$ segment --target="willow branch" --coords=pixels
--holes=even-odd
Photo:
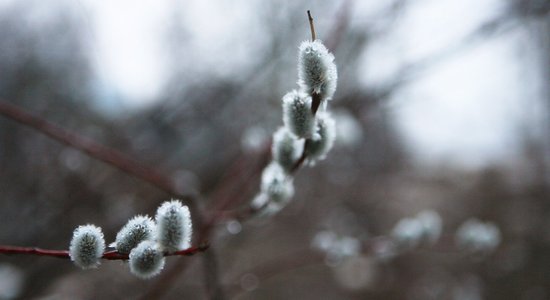
[[[133,159],[129,158],[120,152],[102,145],[94,141],[71,132],[39,117],[31,114],[14,105],[4,102],[0,102],[0,114],[10,119],[35,130],[59,142],[68,146],[79,150],[91,157],[101,161],[143,181],[147,182],[164,191],[170,194],[181,196],[171,179],[151,168],[144,165]]]
[[[225,211],[234,201],[234,199],[240,199],[243,195],[226,195],[226,190],[222,191],[220,199],[214,199],[214,206],[211,210],[213,213],[208,217],[206,221],[197,232],[197,240],[202,240],[208,238],[211,234],[217,222],[223,219],[234,218],[243,221],[255,215],[257,210],[251,207],[247,207],[243,210],[231,211]],[[188,266],[188,262],[184,261],[180,261],[170,269],[159,276],[160,277],[148,292],[139,299],[158,299],[164,296],[168,289],[164,287],[170,287],[173,282],[177,280],[178,276],[185,271]],[[315,115],[321,103],[320,95],[314,94],[312,98],[312,113]],[[301,157],[294,167],[292,172],[295,172],[303,163],[307,157],[306,147],[304,147],[304,151]],[[313,42],[316,38],[313,19],[309,10],[308,16]],[[233,172],[229,172],[231,175],[228,179],[235,178]],[[264,153],[269,153],[269,146]],[[237,162],[238,169],[241,162]],[[306,139],[306,144],[309,142]],[[240,169],[237,173],[240,174]]]
[[[22,247],[16,246],[0,245],[0,254],[9,255],[25,255],[46,256],[66,259],[70,259],[69,251],[65,250],[57,250],[45,249],[33,247]],[[206,251],[209,247],[209,244],[205,243],[196,247],[192,247],[188,249],[169,253],[164,253],[164,256],[191,256],[198,253]],[[120,253],[116,251],[107,251],[103,253],[102,259],[109,260],[128,260],[130,255],[126,254]]]
[[[302,154],[291,169],[291,173],[295,173],[303,164],[307,158],[308,149],[311,142],[308,137],[305,142]],[[313,116],[315,116],[319,108],[322,101],[320,93],[312,93],[312,104],[311,109]],[[311,31],[312,41],[316,41],[316,36],[315,32],[313,19],[309,10],[308,9],[307,13]]]
[[[316,40],[316,36],[315,32],[313,19],[309,10],[308,9],[307,13],[310,26],[312,41],[314,41]]]

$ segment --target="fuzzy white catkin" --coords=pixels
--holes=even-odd
[[[405,250],[414,248],[418,246],[422,238],[423,232],[423,228],[422,224],[418,219],[414,218],[404,218],[399,221],[394,228],[391,235],[398,247]]]
[[[258,210],[262,209],[267,205],[269,201],[269,197],[264,193],[258,193],[254,198],[251,203],[251,207],[256,210]]]
[[[191,245],[192,227],[192,223],[189,209],[177,200],[165,201],[158,209],[155,219],[157,224],[155,237],[158,242],[164,251],[171,252],[188,249]]]
[[[281,166],[277,162],[273,162],[264,169],[262,174],[261,185],[261,191],[269,197],[269,201],[284,205],[286,205],[291,198],[294,194],[294,189],[291,177],[286,174]]]
[[[298,69],[299,79],[298,83],[304,91],[311,95],[315,92],[321,96],[321,100],[330,100],[335,92],[337,83],[337,69],[334,61],[334,57],[322,43],[319,39],[314,41],[303,41],[299,48],[299,56]]]
[[[490,222],[484,223],[476,219],[469,219],[460,226],[456,232],[455,241],[458,246],[466,250],[476,253],[485,253],[487,254],[491,252],[499,245],[501,240],[500,231],[496,225]]]
[[[342,262],[347,257],[352,257],[358,255],[361,249],[361,243],[357,238],[350,236],[340,236],[331,231],[322,231],[317,233],[312,242],[311,246],[326,253],[326,257],[325,261],[330,265],[334,266]]]
[[[416,217],[422,226],[422,240],[430,245],[432,245],[436,243],[440,236],[442,231],[442,222],[441,218],[438,213],[432,210],[427,210],[419,213]]]
[[[296,162],[299,158],[303,150],[303,141],[300,140],[285,127],[281,127],[273,134],[272,153],[273,158],[287,173],[291,170]]]
[[[310,143],[308,147],[308,159],[311,163],[317,160],[323,160],[326,156],[333,146],[336,136],[335,123],[331,116],[327,113],[318,113],[317,124],[317,131]]]
[[[160,273],[163,268],[165,263],[165,259],[162,251],[157,243],[153,241],[143,241],[130,252],[129,259],[129,264],[131,273],[137,276],[144,279],[150,278]]]
[[[105,243],[103,234],[101,228],[100,228],[90,224],[77,227],[73,233],[73,236],[70,243],[69,251],[69,255],[72,261],[78,266],[84,269],[96,268],[100,264],[100,260],[105,250]]]
[[[282,98],[283,104],[283,121],[285,125],[292,133],[301,138],[309,138],[313,135],[315,128],[315,117],[311,111],[312,103],[311,97],[304,93],[294,90],[289,92]]]
[[[134,248],[141,242],[145,240],[149,240],[153,239],[153,232],[155,224],[151,218],[147,216],[142,216],[138,215],[128,221],[122,229],[118,232],[116,237],[115,246],[116,250],[120,253],[128,253]]]
[[[286,203],[281,203],[273,201],[270,201],[270,197],[265,193],[261,192],[256,195],[251,204],[251,207],[257,211],[256,218],[266,218],[271,216],[277,213],[285,207]]]

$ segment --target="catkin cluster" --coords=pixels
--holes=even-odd
[[[499,228],[493,222],[483,222],[477,219],[473,218],[464,222],[457,230],[455,237],[455,244],[462,249],[474,254],[489,254],[497,248],[501,241],[501,236]]]
[[[405,218],[400,220],[393,229],[391,236],[399,250],[411,250],[422,244],[429,245],[434,245],[440,238],[443,226],[441,217],[437,212],[430,210],[419,212],[415,217]]]
[[[165,261],[165,254],[187,249],[191,247],[192,225],[189,208],[177,200],[165,201],[158,209],[154,220],[147,216],[138,215],[128,221],[117,234],[116,239],[110,246],[114,247],[119,254],[129,254],[129,265],[131,273],[141,278],[149,278],[158,274],[163,269]],[[98,267],[105,250],[105,241],[101,228],[91,225],[78,226],[74,231],[69,250],[70,259],[78,266],[85,269]]]
[[[327,110],[327,102],[331,99],[336,89],[337,77],[337,69],[332,55],[320,40],[302,42],[299,48],[298,63],[298,89],[290,91],[282,97],[283,119],[284,126],[280,127],[273,135],[272,151],[272,161],[262,172],[260,193],[252,200],[252,208],[260,212],[260,215],[272,215],[279,211],[288,204],[294,193],[293,180],[293,172],[303,162],[313,165],[316,161],[324,159],[332,147],[335,139],[335,122]]]
[[[400,220],[393,229],[391,236],[398,251],[412,250],[420,245],[433,245],[439,240],[442,230],[442,220],[438,213],[434,211],[429,210],[421,212],[414,218],[405,218]],[[474,254],[490,254],[497,248],[501,240],[500,230],[496,224],[489,222],[482,222],[476,219],[469,219],[459,226],[455,234],[455,244],[461,250]]]

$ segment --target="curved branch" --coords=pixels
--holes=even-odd
[[[135,160],[128,157],[120,152],[102,145],[92,140],[80,136],[54,124],[39,117],[29,113],[16,106],[4,101],[0,103],[0,114],[23,125],[30,127],[51,138],[70,147],[80,150],[89,156],[117,168],[126,173],[149,183],[166,192],[175,196],[181,196],[182,193],[178,191],[171,179],[151,168],[146,166]]]

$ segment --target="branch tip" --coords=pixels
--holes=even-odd
[[[315,31],[313,19],[311,15],[310,10],[307,10],[307,13],[310,26],[312,41],[314,41],[316,40],[316,36]]]

